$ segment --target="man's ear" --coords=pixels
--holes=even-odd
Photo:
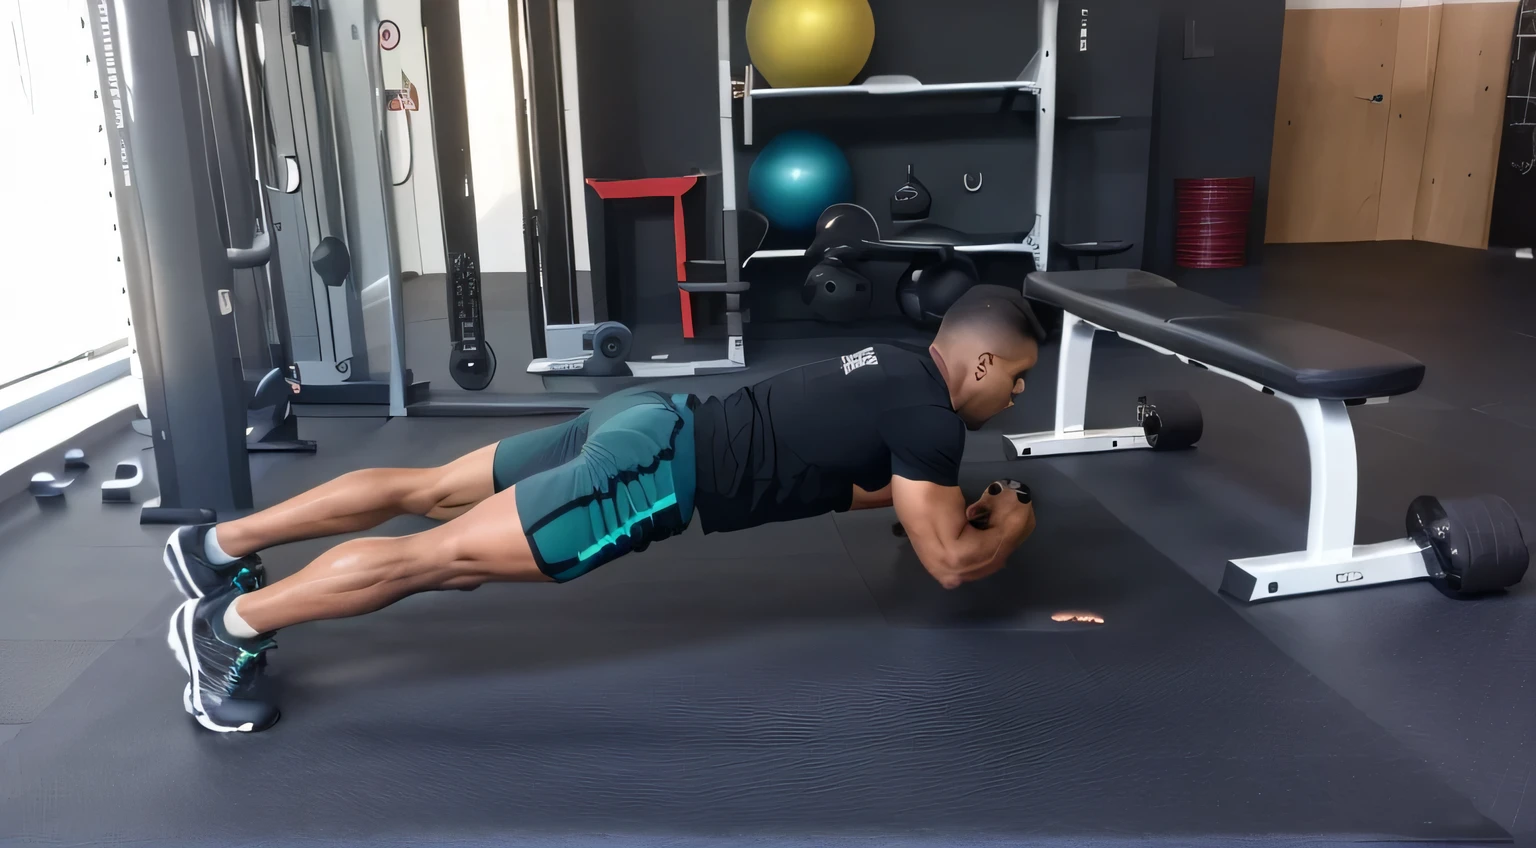
[[[978,355],[976,365],[973,373],[975,381],[981,381],[986,375],[991,367],[995,362],[996,356],[989,352],[984,352]]]

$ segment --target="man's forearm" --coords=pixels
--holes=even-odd
[[[1022,543],[1027,534],[1027,528],[1024,524],[977,527],[968,523],[948,551],[953,566],[966,572],[1002,564]]]
[[[1000,569],[1013,551],[1034,529],[1034,512],[1027,495],[1011,483],[1007,488],[1015,490],[1004,494],[1002,485],[968,506],[960,488],[894,477],[892,487],[895,507],[904,529],[925,569],[946,588],[954,588],[965,582],[983,578]]]
[[[957,539],[943,541],[940,555],[932,558],[920,556],[926,569],[947,589],[953,589],[965,582],[981,579],[997,572],[1005,566],[1009,557],[1033,531],[1032,513],[1029,520],[1004,523],[979,528],[967,523]]]

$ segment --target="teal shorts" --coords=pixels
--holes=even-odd
[[[558,583],[572,580],[620,556],[684,531],[693,517],[695,489],[694,416],[692,396],[630,390],[609,397],[569,422],[507,438],[498,444],[493,462],[496,492],[513,488],[523,528],[540,570]]]

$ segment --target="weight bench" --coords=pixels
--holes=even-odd
[[[1307,441],[1312,486],[1305,550],[1229,561],[1220,589],[1246,602],[1428,577],[1451,594],[1468,595],[1509,587],[1522,578],[1529,558],[1517,519],[1506,501],[1490,495],[1464,499],[1419,498],[1409,507],[1409,539],[1375,544],[1354,544],[1358,466],[1348,407],[1377,402],[1416,390],[1424,377],[1424,364],[1391,348],[1313,324],[1251,312],[1176,286],[1174,282],[1136,269],[1031,273],[1023,287],[1026,297],[1060,308],[1064,312],[1053,431],[1004,437],[1016,458],[1159,447],[1155,405],[1143,401],[1137,411],[1142,427],[1087,431],[1084,420],[1092,343],[1097,332],[1107,332],[1282,400],[1299,415]],[[1192,438],[1164,437],[1165,446],[1186,446],[1199,438],[1199,407],[1193,407]]]

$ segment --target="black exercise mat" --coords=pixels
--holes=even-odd
[[[181,713],[179,671],[164,644],[162,610],[117,644],[17,738],[0,748],[0,841],[220,846],[309,844],[830,845],[1088,844],[1131,841],[1185,844],[1499,841],[1508,838],[1375,725],[1243,622],[1239,616],[1049,467],[993,464],[968,468],[969,485],[1025,470],[1039,501],[1040,531],[1002,577],[949,594],[928,583],[884,510],[782,526],[785,554],[761,531],[734,548],[690,534],[565,586],[500,586],[415,597],[375,615],[285,632],[271,666],[284,693],[285,719],[257,736],[206,734]],[[1063,631],[1044,623],[1049,611],[1086,607],[1108,623]],[[321,548],[315,542],[270,552],[269,565],[284,574]],[[831,523],[843,550],[821,541]]]

